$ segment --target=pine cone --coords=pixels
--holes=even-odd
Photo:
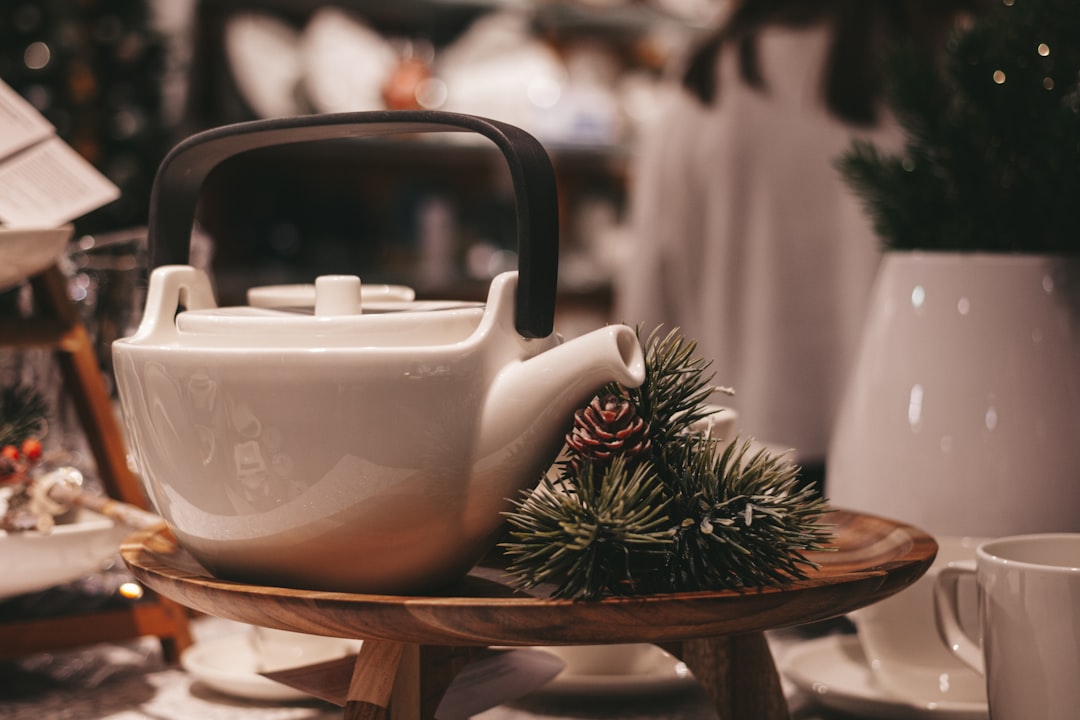
[[[578,410],[574,417],[574,427],[566,437],[566,443],[581,458],[606,462],[618,455],[629,459],[646,452],[651,446],[649,438],[649,424],[637,414],[635,406],[627,399],[608,393],[602,397],[596,396],[588,406]]]

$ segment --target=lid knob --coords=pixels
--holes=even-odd
[[[361,281],[358,276],[350,275],[327,275],[316,278],[315,283],[315,296],[314,315],[319,316],[331,316],[352,315],[361,314]]]

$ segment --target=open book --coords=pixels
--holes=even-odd
[[[55,129],[33,106],[4,83],[0,81],[0,225],[11,227],[57,227],[115,200],[120,196],[120,190],[73,149],[56,136]]]

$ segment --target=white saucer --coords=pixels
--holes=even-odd
[[[234,633],[228,635],[199,642],[186,649],[181,655],[180,662],[182,667],[195,679],[215,690],[239,698],[267,701],[310,700],[312,696],[258,674],[258,659],[251,643],[250,635],[243,633]],[[309,660],[313,662],[340,657],[356,651],[359,642],[325,637],[326,645],[325,650]]]
[[[696,685],[696,680],[685,664],[659,648],[654,646],[655,652],[650,654],[639,671],[623,674],[579,674],[565,670],[536,692],[566,695],[619,695],[624,696],[668,693]]]
[[[808,641],[791,650],[783,662],[782,672],[796,686],[824,707],[852,714],[870,716],[884,720],[988,720],[986,703],[954,702],[938,702],[922,705],[886,694],[874,681],[857,638],[849,635],[832,635]]]

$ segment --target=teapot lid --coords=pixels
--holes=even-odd
[[[348,275],[328,275],[317,278],[313,284],[256,288],[248,296],[256,301],[249,306],[217,307],[185,310],[175,316],[176,328],[182,333],[194,335],[229,336],[243,342],[278,343],[297,338],[320,338],[320,345],[354,345],[359,342],[368,345],[416,346],[454,342],[467,338],[477,325],[483,312],[483,304],[476,302],[432,300],[416,302],[413,289],[402,286],[374,286],[366,293],[359,277]]]

